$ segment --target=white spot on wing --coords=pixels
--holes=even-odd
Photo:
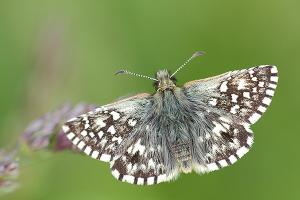
[[[140,176],[137,181],[138,186],[139,185],[143,185],[144,183],[144,178],[140,178]]]
[[[135,127],[134,126],[136,125],[137,121],[133,119],[129,119],[128,122],[129,126]]]
[[[243,124],[245,125],[243,125],[246,131],[250,133],[254,133],[253,132],[250,128],[250,124],[246,123]]]
[[[271,73],[278,73],[277,67],[276,66],[272,66],[271,71]]]
[[[64,125],[62,128],[65,133],[67,133],[70,129],[68,126]]]
[[[221,92],[226,92],[228,88],[227,85],[227,81],[225,81],[221,84],[220,89]]]
[[[214,154],[219,151],[219,147],[217,145],[213,144],[212,147],[212,151]]]
[[[205,139],[207,139],[211,138],[211,136],[208,132],[207,134],[206,132]]]
[[[203,137],[201,135],[198,139],[201,143],[204,142]]]
[[[93,132],[90,132],[89,135],[92,139],[95,135]]]
[[[85,145],[85,144],[82,140],[78,145],[77,147],[81,150]]]
[[[231,164],[235,163],[237,160],[237,158],[233,155],[231,155],[228,159],[230,160]]]
[[[223,117],[218,118],[224,122],[229,123],[230,123],[230,120],[228,118],[224,117]]]
[[[105,132],[101,131],[97,133],[99,138],[101,139],[104,133]]]
[[[113,136],[116,132],[116,131],[113,125],[112,125],[108,128],[107,132],[111,133]]]
[[[154,184],[154,177],[148,177],[147,180],[147,185],[151,185]]]
[[[275,84],[270,83],[269,86],[271,88],[276,89],[277,85]]]
[[[232,106],[230,111],[232,114],[236,114],[238,110],[240,107],[239,105],[234,105],[233,108]]]
[[[84,151],[87,155],[89,155],[92,149],[88,146],[87,146]]]
[[[249,121],[253,124],[261,117],[261,115],[257,113],[254,113],[253,115],[249,117]]]
[[[96,108],[95,111],[98,112],[102,112],[104,110],[101,108]]]
[[[166,180],[166,174],[162,174],[164,175],[159,175],[157,178],[157,183],[160,183]]]
[[[267,89],[266,92],[267,95],[273,96],[274,95],[274,91],[269,89]]]
[[[211,163],[207,165],[207,166],[209,170],[210,171],[214,171],[219,169],[216,163]]]
[[[100,158],[100,160],[106,162],[110,161],[111,157],[110,155],[106,154],[102,154]]]
[[[142,164],[141,167],[142,170],[146,170],[147,169],[145,164]]]
[[[152,158],[150,160],[149,158],[148,165],[148,169],[154,169],[155,168],[155,164]]]
[[[228,166],[228,162],[227,164],[226,160],[223,159],[223,160],[218,161],[221,166],[224,167]]]
[[[70,122],[78,120],[77,119],[77,117],[75,117],[70,119],[66,122]]]
[[[208,171],[207,167],[206,167],[202,165],[197,164],[197,165],[194,166],[194,170],[197,172],[202,174],[208,172]]]
[[[230,125],[226,123],[222,123],[222,124],[228,131],[230,129]]]
[[[213,122],[215,126],[212,131],[215,133],[220,136],[221,131],[222,132],[226,132],[226,129],[220,124],[216,122]]]
[[[84,138],[87,134],[87,131],[85,130],[84,129],[81,133],[81,134]]]
[[[99,151],[95,151],[97,150],[93,151],[92,155],[90,156],[95,159],[98,157],[99,153]]]
[[[239,149],[238,149],[236,153],[239,157],[240,158],[244,155],[250,150],[244,146],[242,147]]]
[[[271,99],[267,97],[264,97],[263,101],[262,102],[267,105],[270,105],[271,101]]]
[[[213,98],[209,100],[208,103],[213,106],[216,106],[217,104],[217,99],[215,98]]]
[[[67,134],[67,138],[70,140],[72,140],[74,138],[75,134],[73,132],[69,132],[71,133]]]
[[[114,120],[118,120],[120,118],[120,114],[117,112],[116,111],[112,111],[110,114],[112,115],[113,119]]]
[[[266,107],[262,106],[259,106],[258,108],[258,112],[259,111],[263,113],[266,111]]]
[[[233,139],[233,145],[234,143],[235,147],[239,147],[240,145],[240,143],[238,139],[236,138]]]
[[[249,98],[250,100],[250,93],[248,92],[244,92],[243,95],[245,98]]]
[[[252,146],[253,142],[253,137],[248,137],[247,140],[247,144],[250,146]]]
[[[264,87],[264,85],[265,83],[261,81],[260,81],[258,85],[260,87]]]
[[[120,144],[122,140],[123,139],[119,136],[120,137],[113,137],[112,139],[113,143],[115,141],[117,141],[118,144]]]
[[[95,123],[101,128],[102,128],[106,126],[106,122],[105,124],[102,119],[98,118],[95,120]]]
[[[127,150],[128,153],[132,153],[131,152],[133,148],[132,144]]]
[[[276,82],[278,82],[278,77],[276,76],[271,76],[270,80]]]
[[[117,171],[116,169],[112,171],[112,175],[116,178],[118,179],[120,175],[120,172],[119,174],[118,169]]]
[[[142,155],[145,149],[145,146],[140,144],[141,140],[140,138],[134,145],[133,150],[133,152],[131,153],[135,154],[138,150],[140,153],[140,155]]]
[[[236,135],[239,131],[239,130],[235,128],[233,131]]]
[[[232,102],[238,103],[237,102],[238,95],[234,94],[231,94],[232,100]]]
[[[79,138],[77,137],[71,142],[75,145],[79,142]]]
[[[128,163],[130,164],[127,164],[126,169],[127,167],[127,172],[130,172],[132,168],[132,163]]]
[[[105,138],[101,140],[100,144],[103,148],[104,147],[108,140]]]
[[[136,171],[138,166],[136,165],[138,164],[134,164],[132,167],[131,172],[135,172]]]
[[[239,90],[246,89],[246,83],[245,79],[240,79],[238,83],[238,88],[237,89]]]
[[[257,81],[257,77],[254,77],[250,80],[254,81]]]
[[[132,184],[134,183],[134,176],[128,175],[124,175],[123,177],[123,181],[125,181]]]

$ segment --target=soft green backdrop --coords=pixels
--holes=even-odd
[[[108,165],[89,158],[66,152],[51,156],[22,168],[21,181],[23,186],[16,192],[0,198],[3,199],[21,200],[48,199],[120,199],[124,200],[147,199],[278,199],[300,199],[299,144],[300,137],[299,122],[300,26],[300,2],[296,0],[254,0],[250,1],[230,0],[184,1],[106,0],[49,0],[45,1],[35,0],[0,0],[0,112],[0,147],[12,142],[30,121],[68,101],[75,103],[86,102],[105,104],[119,97],[140,92],[153,92],[152,83],[148,80],[125,76],[116,77],[112,74],[121,67],[152,76],[160,68],[174,70],[178,66],[196,50],[204,50],[208,54],[195,60],[177,75],[180,84],[192,80],[219,74],[231,70],[263,64],[276,64],[279,70],[279,86],[270,108],[259,122],[253,126],[256,138],[252,150],[242,159],[232,166],[213,173],[201,176],[194,174],[182,175],[176,182],[161,184],[150,187],[140,187],[116,181],[111,175]]]

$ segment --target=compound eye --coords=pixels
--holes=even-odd
[[[153,86],[155,87],[156,91],[160,85],[159,81],[155,81],[154,83],[153,81]]]
[[[169,79],[175,84],[177,81],[176,77],[174,76]]]

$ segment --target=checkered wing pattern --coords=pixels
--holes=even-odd
[[[228,72],[218,76],[206,79],[189,82],[185,84],[183,88],[188,99],[195,104],[196,112],[199,112],[199,115],[204,115],[206,120],[213,125],[205,135],[198,135],[198,142],[204,146],[206,164],[195,163],[194,167],[196,171],[200,173],[213,171],[232,164],[248,152],[253,142],[253,135],[250,126],[256,122],[266,110],[270,104],[276,88],[278,80],[277,68],[275,66],[263,65],[244,70]]]
[[[147,141],[146,136],[138,139],[131,143],[124,154],[115,160],[111,162],[111,167],[113,176],[118,179],[129,183],[141,185],[149,185],[156,184],[167,181],[174,178],[177,174],[176,172],[167,174],[163,161],[160,147],[158,146],[149,147],[149,141]]]
[[[69,120],[63,127],[68,139],[83,152],[89,156],[95,159],[110,163],[113,176],[119,180],[134,184],[147,185],[155,184],[168,180],[166,176],[159,149],[156,147],[149,147],[146,149],[147,142],[145,138],[139,136],[141,131],[148,131],[141,127],[142,122],[139,117],[144,112],[144,108],[150,101],[152,97],[148,94],[141,94],[136,96],[126,99],[98,108],[95,110]]]

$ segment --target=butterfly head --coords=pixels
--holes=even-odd
[[[154,82],[154,86],[158,92],[159,91],[172,90],[176,88],[176,78],[173,76],[171,77],[169,72],[166,70],[161,70],[156,73],[156,77],[157,81]]]
[[[155,87],[157,91],[161,91],[162,92],[166,90],[174,90],[176,87],[176,78],[173,76],[184,67],[193,59],[204,54],[205,53],[201,51],[197,51],[185,62],[179,67],[177,69],[174,73],[170,75],[170,73],[166,70],[161,70],[156,73],[156,78],[153,78],[145,75],[139,74],[132,72],[123,69],[118,71],[115,73],[116,75],[121,74],[126,74],[133,75],[138,77],[150,79],[155,81],[154,83],[154,87]]]

